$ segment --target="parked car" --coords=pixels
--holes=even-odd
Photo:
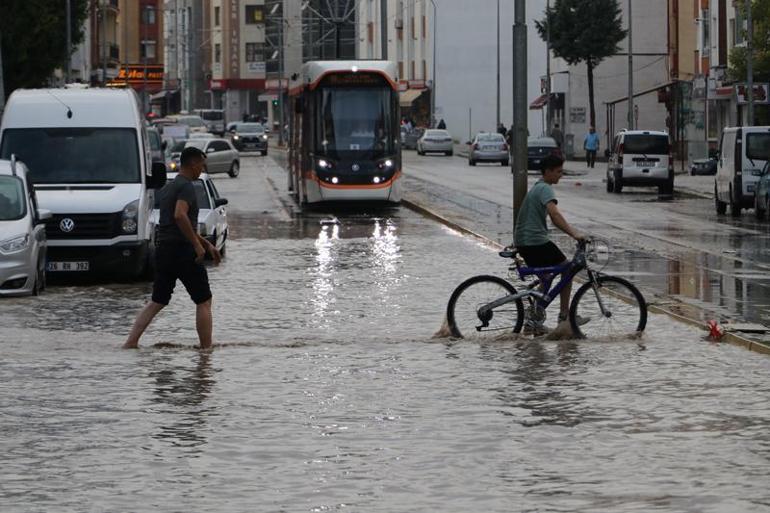
[[[609,156],[606,177],[606,186],[607,192],[621,193],[623,186],[650,186],[657,187],[660,194],[669,195],[673,193],[674,187],[674,173],[673,164],[670,154],[671,147],[668,133],[661,131],[637,130],[621,130],[615,135]]]
[[[206,166],[206,172],[210,174],[219,173],[226,173],[232,178],[238,177],[239,171],[239,155],[237,150],[233,147],[229,141],[221,138],[209,138],[205,139],[188,139],[184,147],[192,146],[200,149],[207,155]]]
[[[529,137],[527,141],[528,165],[528,170],[541,170],[543,159],[547,156],[552,154],[563,158],[562,153],[555,139],[548,137]]]
[[[480,132],[475,137],[470,146],[469,161],[469,166],[475,166],[477,162],[500,162],[502,166],[508,166],[510,157],[508,146],[503,136],[498,133],[490,133]]]
[[[268,136],[263,126],[258,123],[237,123],[230,133],[230,135],[233,145],[240,151],[259,151],[263,155],[267,155],[268,151]]]
[[[703,159],[698,159],[694,160],[692,164],[690,169],[690,173],[692,176],[699,175],[715,175],[717,172],[717,158],[705,158]]]
[[[218,137],[214,134],[209,132],[202,133],[204,132],[194,132],[196,133],[191,133],[188,139],[211,139],[216,138]]]
[[[770,216],[770,162],[766,162],[756,188],[754,208],[756,219],[765,220]]]
[[[213,181],[208,174],[202,173],[199,178],[193,182],[199,210],[197,230],[200,235],[205,238],[224,254],[229,231],[227,216],[227,208],[228,200],[220,196]],[[152,217],[154,225],[157,226],[159,219],[159,195],[156,196]],[[169,173],[168,180],[172,180],[176,177],[177,173]]]
[[[427,129],[417,141],[417,153],[420,155],[424,155],[429,152],[441,152],[448,156],[453,156],[453,141],[451,135],[447,130],[439,129]]]
[[[46,282],[45,268],[47,255],[47,242],[44,223],[53,216],[49,210],[38,209],[35,192],[28,179],[28,171],[25,165],[13,157],[9,160],[0,160],[0,296],[27,294],[37,295],[45,288]]]
[[[168,172],[178,172],[180,161],[181,153],[187,143],[188,139],[178,139],[167,145],[165,152],[165,163]]]
[[[768,152],[770,145],[770,125],[761,127],[730,127],[723,130],[719,148],[719,153],[715,183],[715,205],[717,214],[724,214],[729,203],[732,216],[739,216],[742,208],[754,208],[756,188],[764,166],[769,157]]]
[[[200,132],[208,132],[208,128],[204,121],[200,116],[194,115],[174,115],[172,116],[167,116],[171,119],[175,120],[176,123],[188,126],[191,133]]]
[[[417,149],[417,143],[424,133],[426,129],[422,128],[414,128],[411,130],[407,130],[404,135],[402,142],[402,148],[407,149]]]
[[[201,117],[206,125],[209,132],[220,136],[224,136],[225,130],[224,111],[221,109],[196,109],[193,113]]]

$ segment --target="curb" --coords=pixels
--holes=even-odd
[[[503,249],[502,245],[480,234],[446,218],[442,215],[424,206],[403,198],[400,204],[419,214],[436,221],[464,235],[470,236],[493,248]],[[750,351],[770,355],[770,344],[749,339],[733,332],[726,332],[719,342],[725,342],[748,349]],[[666,315],[675,320],[694,327],[699,328],[703,331],[708,331],[702,321],[678,314],[662,307],[648,304],[647,308],[649,312]]]

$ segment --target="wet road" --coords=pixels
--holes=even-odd
[[[214,299],[216,348],[211,354],[194,351],[193,308],[181,290],[148,332],[139,351],[117,350],[136,311],[148,296],[149,284],[54,286],[43,297],[2,301],[3,357],[0,361],[0,501],[2,513],[46,511],[424,511],[704,511],[770,511],[770,494],[762,478],[770,468],[770,413],[766,406],[770,361],[732,346],[704,343],[701,333],[653,314],[641,347],[635,341],[492,343],[431,338],[440,326],[448,294],[463,278],[482,272],[505,275],[496,253],[404,209],[349,213],[314,212],[292,219],[271,193],[271,182],[281,189],[281,174],[269,159],[245,159],[239,179],[216,178],[221,193],[231,199],[232,236],[224,264],[210,270]]]
[[[713,200],[679,195],[669,200],[660,199],[655,188],[624,188],[623,194],[607,194],[603,181],[605,168],[598,164],[588,175],[564,177],[555,189],[568,220],[582,231],[610,239],[616,248],[609,270],[634,280],[645,288],[648,296],[658,295],[658,302],[676,302],[671,308],[696,318],[754,322],[770,326],[770,229],[768,223],[756,221],[750,211],[739,218],[715,215]],[[435,156],[420,157],[413,152],[404,152],[408,186],[413,198],[504,244],[510,243],[512,219],[512,182],[509,170],[495,165],[468,166],[466,159]],[[559,243],[567,249],[572,245],[565,238]],[[530,184],[538,177],[530,174]]]

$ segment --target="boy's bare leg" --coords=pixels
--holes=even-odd
[[[150,301],[139,313],[133,325],[130,333],[123,347],[127,349],[132,348],[137,348],[140,337],[154,318],[165,306],[165,305]]]
[[[212,333],[213,329],[212,310],[212,300],[210,299],[196,306],[196,328],[198,333],[201,349],[209,349],[212,345]]]

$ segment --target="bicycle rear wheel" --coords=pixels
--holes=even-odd
[[[646,303],[642,295],[634,285],[621,278],[609,276],[598,276],[596,280],[596,289],[591,282],[584,283],[576,293],[571,304],[570,313],[570,322],[574,333],[580,338],[597,339],[614,339],[634,336],[645,329],[647,317],[647,310]]]
[[[481,311],[481,308],[496,300],[515,293],[515,288],[508,282],[498,277],[482,275],[471,278],[459,285],[451,295],[447,308],[447,318],[449,329],[454,337],[464,337],[493,338],[506,333],[517,333],[521,331],[524,318],[524,309],[521,298],[491,310]]]

